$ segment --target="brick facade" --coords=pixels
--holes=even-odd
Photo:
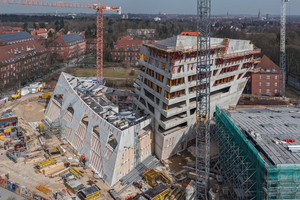
[[[86,42],[82,37],[75,33],[71,33],[73,34],[59,36],[49,45],[48,49],[53,55],[55,52],[57,60],[58,59],[62,59],[65,60],[73,58],[83,54],[86,50]]]
[[[281,73],[281,69],[266,56],[264,55],[261,60],[261,62],[256,66],[261,70],[257,73],[252,73],[251,76],[251,94],[254,95],[259,95],[266,94],[271,96],[275,96],[275,95],[280,93],[280,83],[282,75]]]
[[[46,48],[42,46],[35,41],[30,41],[26,42],[3,46],[0,47],[0,53],[1,51],[0,58],[0,84],[1,88],[3,83],[4,86],[14,85],[17,84],[19,80],[23,80],[27,79],[32,76],[44,69],[49,67],[49,53]]]

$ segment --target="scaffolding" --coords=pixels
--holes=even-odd
[[[277,199],[300,199],[300,165],[290,164],[284,164],[286,165],[269,166],[267,169],[267,177],[266,181],[267,185],[267,190],[266,194],[267,196],[266,200]]]
[[[218,107],[216,109],[216,138],[218,142],[219,146],[219,160],[221,168],[221,172],[225,179],[225,183],[229,188],[229,193],[230,199],[243,200],[255,199],[258,200],[265,199],[265,190],[266,188],[264,183],[266,172],[265,167],[265,163],[251,143],[246,138],[223,111],[220,111]]]

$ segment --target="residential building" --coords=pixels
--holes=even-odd
[[[41,36],[45,39],[47,39],[48,35],[48,33],[47,29],[43,28],[39,28],[38,30],[33,29],[35,30],[31,31],[31,35],[36,35]]]
[[[254,95],[260,95],[264,94],[272,96],[278,95],[280,92],[280,86],[282,78],[282,72],[280,68],[272,61],[265,55],[261,58],[260,64],[259,62],[256,67],[258,72],[254,73],[251,73],[251,94]],[[285,88],[285,84],[283,82],[284,86]]]
[[[20,43],[29,41],[33,41],[34,40],[33,36],[26,32],[14,32],[16,33],[0,34],[0,42],[1,46],[6,45],[8,45]]]
[[[17,81],[26,79],[32,76],[37,73],[39,73],[46,68],[49,67],[49,53],[46,48],[39,44],[35,41],[28,41],[4,46],[0,46],[0,75],[1,79],[0,84],[5,86],[12,85],[17,83]]]
[[[121,38],[120,36],[114,45],[114,47],[111,51],[112,59],[117,62],[124,62],[136,64],[138,63],[139,57],[140,48],[143,42],[141,41],[143,40],[136,40],[129,36],[122,36]]]
[[[89,50],[87,49],[92,50],[96,50],[97,46],[96,48],[97,41],[96,38],[85,38],[86,42],[86,49]]]
[[[10,33],[21,32],[23,29],[24,28],[18,27],[5,26],[1,26],[0,29],[0,34],[6,34]]]
[[[223,110],[217,109],[215,117],[216,117],[215,137],[219,147],[219,162],[221,171],[229,194],[228,199],[254,199],[259,200],[282,199],[300,199],[298,169],[300,169],[299,144],[300,108],[277,108],[262,109],[260,108],[237,110]]]
[[[138,71],[138,75],[135,85],[135,92],[137,96],[133,98],[134,102],[138,107],[154,118],[154,127],[153,127],[155,142],[155,154],[159,159],[164,160],[194,144],[196,135],[195,127],[196,117],[196,82],[197,76],[196,72],[197,64],[197,36],[187,36],[179,35],[151,44],[145,44],[141,47],[139,64],[142,66]],[[254,55],[260,53],[260,49],[256,48],[249,40],[242,40],[215,38],[211,38],[211,79],[211,97],[211,116],[213,116],[216,105],[226,108],[236,105],[248,80],[247,72],[254,67],[253,59]]]
[[[148,38],[154,37],[155,31],[155,29],[127,29],[127,35],[132,36],[146,36]]]
[[[58,59],[62,59],[64,60],[73,58],[83,54],[86,52],[86,43],[85,39],[80,36],[76,33],[71,33],[73,34],[64,35],[60,35],[56,37],[54,41],[49,44],[48,49],[51,53],[52,54],[56,54],[56,58]]]

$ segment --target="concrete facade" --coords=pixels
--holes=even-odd
[[[123,96],[127,94],[113,89],[98,85],[91,79],[83,79],[74,77],[63,72],[58,81],[45,113],[45,117],[49,123],[60,123],[60,127],[63,127],[64,132],[63,136],[68,143],[77,151],[79,155],[84,155],[87,159],[87,165],[110,185],[115,183],[137,165],[153,153],[152,142],[153,136],[151,126],[152,121],[148,116],[137,110],[130,112],[130,107],[125,109],[124,106],[112,103],[112,96]]]
[[[155,154],[159,159],[164,160],[194,144],[196,135],[195,129],[196,93],[196,81],[197,77],[196,73],[197,61],[197,36],[175,36],[152,44],[146,44],[141,47],[139,64],[140,63],[141,67],[138,71],[138,77],[135,84],[135,91],[138,96],[133,99],[136,105],[154,118],[155,150]],[[211,116],[213,115],[216,105],[222,108],[227,108],[230,106],[235,106],[248,80],[246,73],[254,67],[254,55],[261,52],[248,40],[233,40],[217,38],[211,38]]]

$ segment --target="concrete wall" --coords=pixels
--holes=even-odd
[[[122,153],[124,149],[130,147],[134,148],[134,138],[137,132],[145,127],[150,124],[151,126],[151,119],[147,119],[134,126],[132,126],[122,131],[117,128],[102,118],[95,112],[78,96],[76,92],[72,87],[67,80],[68,76],[67,74],[62,73],[58,81],[49,104],[45,113],[45,117],[50,111],[50,106],[52,102],[59,104],[59,102],[55,100],[55,95],[59,95],[63,94],[63,98],[61,107],[61,111],[59,117],[55,121],[61,120],[63,124],[66,128],[71,128],[71,135],[68,141],[78,152],[80,155],[84,155],[89,161],[90,157],[91,149],[91,139],[94,126],[99,126],[99,138],[101,145],[101,149],[99,153],[102,157],[103,173],[102,175],[100,174],[109,185],[112,185],[119,180],[122,176],[120,172],[120,168],[122,159]],[[77,148],[72,144],[72,140],[77,130],[78,126],[81,122],[82,118],[85,114],[87,115],[89,120],[88,124],[86,128],[86,133],[83,139],[83,144],[81,147]],[[114,150],[110,158],[108,160],[104,155],[104,150],[107,144],[110,135],[112,133],[118,144]],[[66,120],[62,119],[62,118],[69,106],[72,105],[74,112],[71,123]],[[145,157],[140,160],[141,162]]]

